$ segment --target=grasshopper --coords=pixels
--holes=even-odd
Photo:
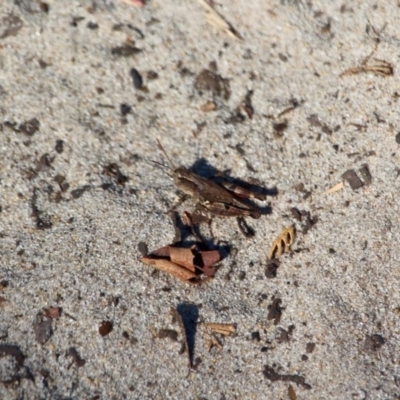
[[[191,197],[197,202],[195,211],[192,215],[193,219],[201,221],[202,216],[204,220],[204,214],[208,214],[219,217],[234,217],[241,218],[249,216],[253,218],[260,218],[261,214],[259,210],[248,204],[242,199],[255,198],[265,200],[265,195],[258,194],[244,188],[236,186],[229,182],[218,183],[210,179],[200,176],[184,167],[175,167],[173,163],[162,146],[158,139],[158,145],[165,155],[171,167],[170,168],[173,172],[173,181],[177,188],[187,196]]]

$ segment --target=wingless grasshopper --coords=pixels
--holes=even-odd
[[[196,209],[192,215],[193,221],[203,221],[207,215],[222,217],[237,217],[240,229],[243,231],[239,219],[245,217],[260,218],[261,212],[242,199],[256,198],[260,200],[265,200],[266,196],[262,194],[255,193],[249,190],[226,181],[219,183],[190,171],[184,167],[175,167],[159,140],[158,145],[163,152],[170,163],[173,174],[173,179],[176,187],[186,195],[192,197],[196,202]]]

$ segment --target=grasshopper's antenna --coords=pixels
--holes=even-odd
[[[174,171],[172,168],[159,162],[152,160],[150,160],[151,162],[160,166],[164,168],[166,168],[172,171]]]
[[[175,170],[176,168],[174,164],[169,157],[167,153],[163,147],[159,139],[157,139],[158,145],[158,146],[163,152],[170,164],[172,168],[169,168]]]

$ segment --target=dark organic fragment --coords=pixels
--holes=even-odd
[[[349,169],[344,173],[342,174],[342,178],[347,181],[352,189],[353,190],[359,189],[359,188],[363,186],[363,184],[362,182],[356,173],[354,169]]]
[[[367,164],[364,164],[359,170],[364,180],[364,185],[368,186],[371,184],[372,180],[372,176],[370,172]]]
[[[19,16],[12,14],[8,14],[10,15],[5,16],[1,19],[0,28],[1,26],[0,35],[0,39],[3,39],[10,36],[15,36],[22,27],[23,23],[22,19],[18,17]]]
[[[230,88],[229,79],[225,79],[216,73],[208,69],[203,69],[200,73],[196,78],[195,83],[195,87],[199,92],[206,91],[210,91],[213,95],[217,96],[222,97],[227,101],[230,97],[231,93]]]
[[[61,154],[63,152],[64,148],[64,141],[59,139],[59,140],[56,141],[55,150],[58,154]]]
[[[158,78],[158,74],[154,71],[151,70],[147,71],[146,76],[148,80],[153,80]]]
[[[75,347],[71,347],[66,353],[66,356],[68,356],[72,358],[73,360],[69,367],[67,368],[70,368],[72,364],[72,363],[76,362],[75,363],[78,368],[83,366],[86,362],[85,360],[81,358],[78,352]]]
[[[120,112],[122,116],[126,116],[128,114],[132,111],[132,107],[129,104],[123,103],[120,106]]]
[[[19,125],[18,130],[28,136],[33,136],[36,131],[38,131],[40,124],[39,120],[35,118],[32,119],[27,121],[26,121]]]
[[[72,191],[71,190],[71,195],[73,199],[77,199],[81,197],[85,192],[86,191],[90,189],[90,187],[89,185],[85,185],[85,186],[78,188]]]
[[[178,337],[178,333],[176,330],[168,329],[160,329],[157,333],[157,338],[158,338],[162,339],[167,338],[171,339],[173,341],[177,341]]]
[[[138,89],[142,88],[143,84],[143,79],[137,69],[133,68],[130,71],[130,75],[132,78],[134,87]]]
[[[274,320],[274,324],[277,325],[279,324],[282,314],[282,309],[280,305],[282,301],[279,297],[273,300],[273,301],[268,307],[269,312],[268,313],[267,319],[270,320]]]
[[[148,253],[149,253],[147,244],[144,242],[139,242],[138,245],[138,249],[142,256],[144,257],[148,255]]]
[[[111,177],[115,178],[118,184],[123,185],[128,181],[128,177],[123,174],[120,170],[118,164],[114,163],[111,163],[104,167],[103,168],[103,174],[107,175]]]
[[[305,378],[299,375],[286,375],[277,373],[273,368],[267,365],[266,365],[264,369],[263,373],[266,379],[270,380],[272,382],[280,381],[287,382],[291,382],[296,384],[308,390],[312,388],[311,385],[310,385],[305,382]]]
[[[61,175],[57,175],[54,177],[54,181],[59,185],[61,191],[63,192],[67,191],[69,187],[69,183],[67,182],[65,177]]]
[[[277,275],[277,271],[279,267],[280,263],[279,260],[274,258],[275,259],[272,259],[267,261],[267,265],[265,271],[265,276],[270,279],[275,278]]]
[[[372,351],[376,351],[380,349],[385,343],[385,340],[381,335],[377,334],[372,334],[374,335],[369,335],[366,337],[365,344],[365,348],[368,350]]]
[[[400,144],[400,132],[396,134],[395,139],[396,143]]]
[[[14,382],[20,379],[19,372],[23,366],[25,357],[22,352],[18,346],[12,345],[0,344],[0,359],[6,359],[4,364],[2,360],[0,360],[0,382],[5,384]]]
[[[316,344],[314,343],[310,343],[312,342],[306,344],[306,352],[308,353],[312,353],[314,351]]]
[[[113,325],[111,321],[102,321],[101,326],[100,324],[99,331],[100,335],[104,337],[105,336],[109,334],[113,329]]]
[[[48,318],[51,319],[58,319],[61,315],[61,308],[59,307],[48,307],[50,308],[45,308],[43,311],[43,315]]]
[[[133,56],[141,52],[142,50],[134,46],[134,44],[129,42],[125,44],[124,45],[115,47],[111,49],[111,54],[118,57],[128,57]]]
[[[300,210],[296,208],[291,208],[291,212],[294,218],[295,218],[299,221],[303,222],[302,225],[302,233],[305,234],[318,222],[318,216],[316,216],[312,217],[310,211]]]
[[[50,158],[49,154],[47,153],[46,153],[42,155],[37,163],[36,170],[36,172],[41,172],[51,167],[51,164],[54,159],[55,158]]]
[[[52,224],[41,217],[41,212],[38,208],[36,204],[37,200],[37,188],[34,188],[33,195],[31,201],[32,217],[36,223],[36,228],[42,230],[46,229],[50,229],[52,226]]]
[[[44,344],[49,340],[53,333],[52,328],[52,320],[44,317],[40,313],[38,316],[37,314],[35,321],[33,325],[33,329],[35,334],[36,341],[40,344]]]
[[[255,233],[254,229],[247,224],[246,220],[242,217],[237,217],[237,220],[238,226],[242,234],[247,238],[249,238],[254,237]]]
[[[99,28],[99,25],[97,23],[90,21],[87,24],[87,28],[93,30],[95,30]]]
[[[276,138],[280,138],[284,136],[283,135],[284,131],[288,128],[288,124],[287,120],[285,120],[282,122],[274,123],[273,125],[274,135]]]
[[[282,328],[279,328],[279,332],[280,332],[278,337],[277,338],[277,342],[280,343],[285,343],[289,342],[289,332]]]
[[[260,342],[261,338],[260,333],[259,331],[254,331],[256,332],[252,332],[251,335],[251,340],[254,341]]]

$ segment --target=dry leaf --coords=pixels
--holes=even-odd
[[[280,256],[284,253],[290,251],[290,246],[294,243],[295,237],[295,231],[293,226],[284,229],[280,234],[274,241],[269,251],[268,255],[268,259],[276,258]]]
[[[205,8],[206,12],[206,16],[207,22],[215,27],[224,33],[235,39],[242,40],[242,38],[238,32],[217,12],[204,0],[198,0],[201,5]]]
[[[166,272],[189,284],[196,284],[203,283],[215,275],[216,269],[213,265],[218,262],[221,258],[218,250],[200,251],[196,245],[189,248],[176,247],[170,246],[166,246],[156,250],[147,256],[141,258],[141,261],[148,265],[153,266],[161,271]],[[206,278],[201,277],[202,273]]]
[[[341,182],[337,184],[325,191],[324,194],[331,194],[340,190],[343,189],[344,185],[343,182]]]

